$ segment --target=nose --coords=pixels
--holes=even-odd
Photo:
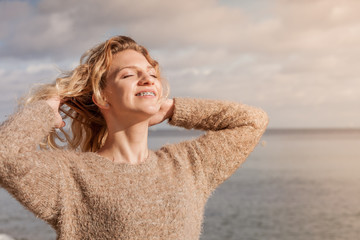
[[[140,79],[139,84],[140,85],[154,85],[154,80],[152,76],[149,76],[151,75],[147,73],[143,73]]]

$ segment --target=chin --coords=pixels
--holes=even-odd
[[[148,106],[140,110],[143,110],[141,111],[149,115],[154,115],[159,112],[160,108],[160,106],[158,105],[154,106],[155,105],[149,106]]]

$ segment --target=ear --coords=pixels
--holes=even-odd
[[[101,109],[105,109],[103,110],[107,109],[105,110],[109,109],[110,106],[109,105],[106,101],[107,100],[102,98],[99,100],[98,101],[93,93],[92,98],[93,102]]]

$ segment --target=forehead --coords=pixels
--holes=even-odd
[[[129,66],[133,66],[135,67],[147,69],[148,67],[152,67],[150,63],[147,60],[144,55],[134,50],[125,50],[120,52],[119,52],[114,55],[109,70],[123,68]]]

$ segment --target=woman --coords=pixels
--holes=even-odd
[[[83,56],[78,67],[52,84],[42,87],[28,99],[26,106],[1,126],[0,135],[0,184],[25,206],[52,226],[56,231],[59,239],[199,239],[205,203],[213,190],[235,171],[255,147],[267,125],[267,116],[262,110],[242,104],[222,101],[176,98],[166,100],[166,84],[160,75],[158,63],[150,57],[146,49],[127,37],[116,36],[90,50]],[[205,130],[206,134],[194,140],[166,146],[155,152],[147,149],[148,126],[157,124],[167,119],[175,126]],[[59,135],[51,129],[55,127],[59,127],[65,136],[68,150],[62,149],[55,140]],[[67,134],[63,128],[65,117],[70,117],[72,134]],[[47,143],[41,143],[55,149],[41,149],[36,147],[47,135]]]

